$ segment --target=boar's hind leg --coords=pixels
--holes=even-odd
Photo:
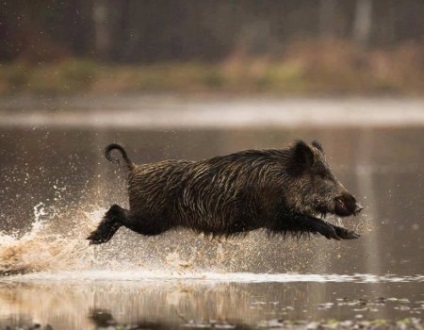
[[[100,223],[97,228],[87,238],[90,242],[90,244],[101,244],[106,242],[110,240],[116,232],[126,221],[128,215],[128,211],[115,204],[108,210]]]
[[[130,210],[129,215],[123,225],[132,230],[140,234],[147,236],[155,236],[163,233],[170,229],[172,226],[167,220],[167,216],[145,216],[137,214],[132,214]]]
[[[131,212],[115,204],[107,212],[95,231],[92,232],[87,239],[90,240],[90,244],[101,244],[109,241],[120,227],[124,226],[138,233],[148,236],[158,235],[168,230],[171,226],[165,221],[157,221],[153,218],[151,219],[131,214]]]

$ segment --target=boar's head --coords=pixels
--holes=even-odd
[[[353,215],[357,215],[362,209],[361,205],[355,199],[337,179],[332,172],[326,160],[322,146],[316,141],[309,145],[302,141],[298,141],[290,150],[290,159],[288,166],[289,183],[287,184],[286,197],[289,206],[296,212],[313,215],[320,214],[324,216],[328,213],[343,217]]]

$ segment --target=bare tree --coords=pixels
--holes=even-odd
[[[337,6],[337,0],[321,0],[320,5],[319,20],[319,24],[320,36],[326,38],[332,38],[336,37]]]
[[[111,12],[108,0],[94,0],[92,10],[95,34],[94,49],[97,56],[103,59],[108,59],[110,51],[112,47],[112,40],[111,17]]]
[[[372,4],[373,0],[357,0],[354,20],[353,27],[353,37],[354,41],[363,46],[367,46],[369,44],[370,40],[372,25]]]

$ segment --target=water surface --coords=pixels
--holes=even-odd
[[[245,100],[197,100],[149,97],[123,101],[67,102],[2,101],[0,128],[1,193],[0,206],[0,326],[40,323],[58,329],[89,329],[110,324],[135,324],[159,328],[194,327],[235,327],[239,328],[280,327],[287,321],[304,320],[303,326],[319,320],[387,320],[396,324],[400,320],[422,318],[424,299],[423,281],[424,269],[423,210],[422,203],[424,155],[420,144],[424,139],[423,102],[415,100]],[[216,241],[184,231],[169,232],[154,238],[146,238],[121,228],[109,244],[89,248],[85,238],[113,202],[126,206],[125,171],[115,167],[103,158],[102,150],[110,141],[125,144],[131,157],[137,163],[158,161],[167,158],[201,159],[244,149],[283,147],[299,138],[309,141],[317,139],[322,143],[334,173],[365,207],[361,217],[343,220],[345,226],[359,231],[362,236],[359,240],[336,242],[320,237],[301,239],[270,237],[261,231],[226,241]]]

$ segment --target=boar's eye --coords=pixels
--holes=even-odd
[[[320,170],[316,171],[316,175],[320,177],[322,179],[329,179],[330,177],[328,173],[328,172],[323,169],[318,169]]]
[[[312,144],[315,148],[319,150],[323,153],[324,153],[322,146],[317,140],[314,140],[312,143]]]

